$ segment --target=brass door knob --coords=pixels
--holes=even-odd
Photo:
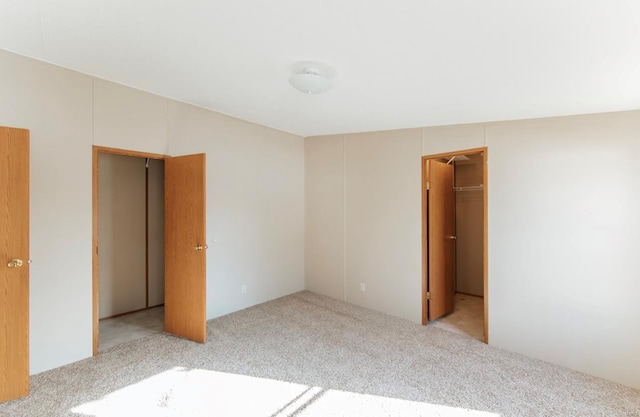
[[[205,246],[199,245],[194,247],[194,250],[198,251],[202,251],[204,249],[208,249],[208,245],[203,245]]]
[[[9,261],[7,265],[10,268],[15,268],[20,267],[23,265],[23,261],[20,259],[13,259]]]

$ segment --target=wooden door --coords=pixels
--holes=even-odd
[[[26,396],[29,392],[29,215],[29,130],[0,127],[0,402],[6,401]]]
[[[205,167],[206,163],[205,154],[198,154],[165,159],[165,331],[174,335],[199,342],[206,343],[206,249],[205,222],[206,218],[205,195]]]
[[[427,288],[428,320],[433,320],[452,312],[454,308],[455,278],[455,208],[454,183],[454,166],[432,160],[427,160],[426,172],[428,185],[427,198],[427,271]]]

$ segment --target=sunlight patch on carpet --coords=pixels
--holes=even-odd
[[[303,416],[363,416],[371,417],[384,416],[500,417],[493,413],[351,392],[323,388],[269,379],[205,370],[177,367],[113,392],[99,400],[85,403],[70,410],[81,416],[104,417],[139,416],[154,417],[167,417],[188,416],[192,417],[229,416],[276,417]]]

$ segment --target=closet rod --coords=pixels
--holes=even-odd
[[[468,186],[454,187],[454,191],[476,191],[483,190],[483,184],[478,185]]]

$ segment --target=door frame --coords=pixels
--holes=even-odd
[[[456,156],[474,154],[482,154],[483,176],[483,282],[484,325],[483,334],[485,343],[489,344],[488,329],[488,324],[489,320],[488,311],[488,167],[487,163],[488,159],[488,147],[473,148],[469,149],[422,156],[421,161],[422,225],[422,292],[421,296],[422,310],[422,325],[428,324],[427,299],[428,267],[427,242],[428,238],[427,231],[427,203],[426,176],[425,161],[433,159],[450,158]]]
[[[99,153],[105,153],[153,159],[158,160],[163,160],[171,158],[167,155],[113,148],[93,145],[92,150],[92,216],[93,223],[92,232],[92,312],[93,334],[93,356],[98,355],[99,333],[99,253],[98,248],[99,238],[98,234],[99,182]]]

